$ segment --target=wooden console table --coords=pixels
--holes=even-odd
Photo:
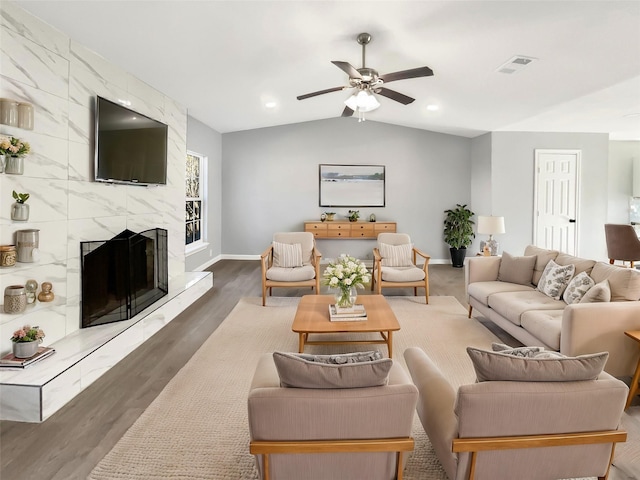
[[[387,232],[392,233],[396,232],[396,222],[365,222],[359,221],[355,222],[345,221],[327,221],[323,222],[317,221],[304,222],[304,231],[313,233],[315,238],[342,239],[376,239],[379,233]]]

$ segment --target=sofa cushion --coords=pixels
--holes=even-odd
[[[300,243],[290,244],[273,241],[273,265],[277,267],[287,268],[302,267],[302,247]]]
[[[577,257],[564,253],[559,253],[554,261],[559,265],[565,266],[568,265],[575,265],[575,275],[584,272],[588,275],[590,275],[593,267],[597,261]]]
[[[565,289],[573,276],[575,269],[575,265],[570,265],[560,266],[552,260],[550,260],[547,265],[537,286],[537,289],[546,295],[556,300],[560,300]]]
[[[527,256],[535,255],[537,257],[532,279],[532,284],[537,285],[544,270],[549,261],[555,259],[559,253],[558,251],[545,249],[536,246],[530,245],[525,248],[524,255]]]
[[[526,285],[531,285],[533,270],[536,260],[536,256],[526,256],[516,257],[511,255],[507,252],[503,252],[497,279],[500,281]]]
[[[398,282],[411,282],[424,280],[425,276],[425,272],[420,268],[414,266],[408,267],[383,267],[381,269],[381,276],[383,281]]]
[[[493,352],[499,352],[507,354],[514,356],[527,357],[532,357],[536,356],[536,354],[544,351],[544,348],[539,346],[532,346],[512,347],[508,345],[494,342],[491,346]]]
[[[382,258],[381,264],[384,266],[395,267],[404,267],[413,266],[411,254],[412,253],[413,244],[392,245],[381,243],[379,245],[379,251]]]
[[[498,281],[487,281],[485,282],[475,282],[468,285],[467,290],[468,295],[481,302],[482,304],[487,305],[489,296],[498,293],[521,291],[532,291],[534,288],[530,286]]]
[[[521,325],[525,330],[538,339],[551,349],[558,351],[560,350],[561,329],[562,325],[563,309],[556,310],[532,310],[523,313],[521,317]]]
[[[266,274],[266,278],[273,281],[292,282],[297,282],[307,280],[311,280],[315,278],[315,270],[313,266],[309,265],[305,265],[298,268],[294,268],[272,267],[267,270]]]
[[[381,358],[380,352],[374,351],[337,355],[310,355],[280,352],[274,352],[273,357],[280,379],[281,387],[328,389],[358,388],[386,385],[393,362],[390,358]]]
[[[628,300],[632,301],[640,299],[640,272],[634,269],[611,265],[601,262],[597,262],[592,271],[591,278],[597,283],[607,279],[611,289],[611,301],[619,301]]]
[[[607,302],[611,301],[611,291],[608,280],[604,280],[594,285],[580,300],[580,303],[586,303]]]
[[[478,382],[493,381],[546,382],[563,382],[589,380],[595,380],[603,369],[608,357],[608,352],[603,352],[575,357],[566,357],[528,358],[509,355],[499,352],[487,351],[472,347],[467,347],[467,351],[472,361],[477,377]]]
[[[595,282],[591,279],[587,273],[583,271],[574,276],[569,283],[563,294],[563,300],[568,304],[578,303],[588,291],[591,288],[595,285]]]
[[[567,305],[561,300],[555,300],[534,289],[527,291],[498,293],[491,295],[488,299],[488,305],[500,315],[516,325],[521,326],[521,317],[523,313],[532,310],[556,310],[564,308]]]

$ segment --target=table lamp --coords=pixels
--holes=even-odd
[[[505,233],[504,217],[490,216],[478,216],[478,221],[477,234],[488,234],[490,238],[486,241],[481,241],[480,245],[481,251],[484,251],[485,246],[489,248],[490,253],[493,257],[498,254],[499,243],[493,238],[493,235]]]

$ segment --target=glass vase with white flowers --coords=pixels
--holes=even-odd
[[[346,254],[342,254],[333,262],[329,263],[323,274],[323,284],[328,286],[336,291],[336,306],[343,308],[347,308],[352,307],[357,296],[356,288],[364,289],[364,284],[369,283],[370,279],[370,275],[368,270],[364,263],[357,259]]]

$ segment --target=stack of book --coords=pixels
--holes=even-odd
[[[330,321],[367,321],[367,316],[366,311],[363,304],[359,304],[354,305],[351,307],[339,307],[334,304],[330,304],[329,307]]]
[[[0,368],[24,368],[49,356],[55,353],[55,349],[51,347],[39,347],[39,348],[36,354],[30,357],[26,358],[18,358],[12,353],[6,355],[0,359]]]

